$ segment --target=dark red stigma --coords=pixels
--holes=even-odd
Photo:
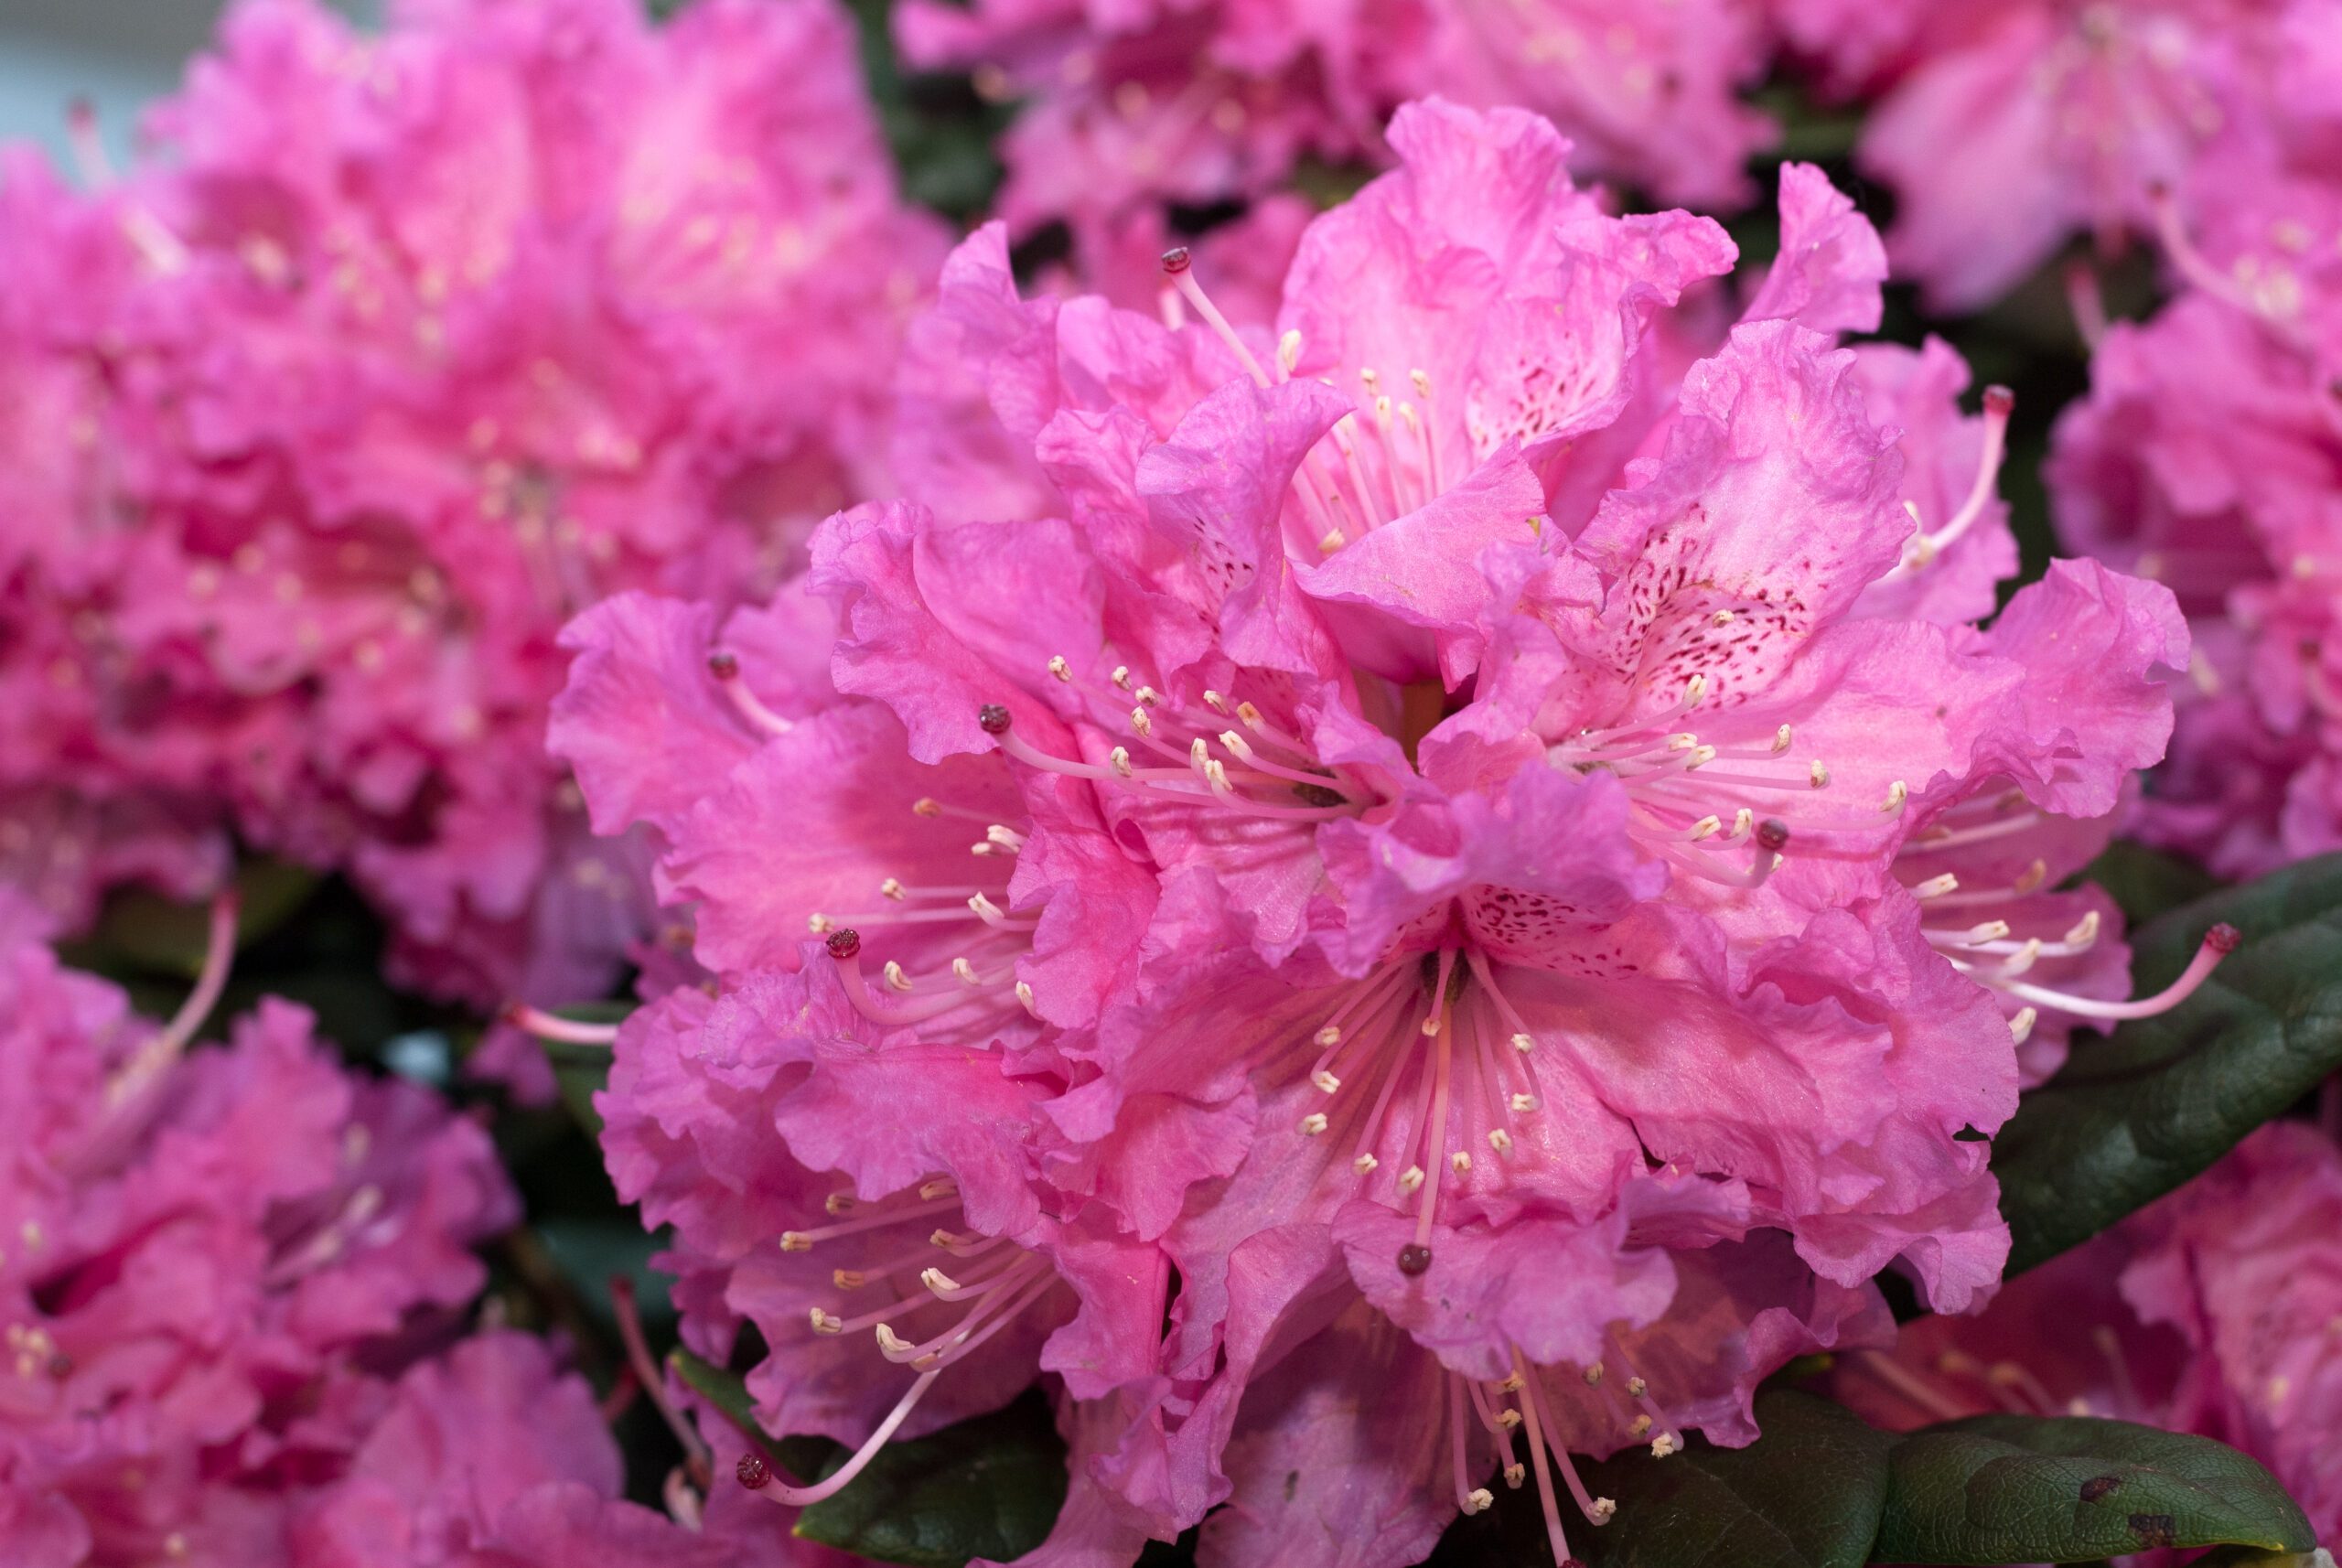
[[[1397,1267],[1402,1273],[1409,1277],[1419,1277],[1427,1272],[1433,1262],[1433,1251],[1428,1246],[1417,1243],[1410,1243],[1402,1247],[1397,1255]]]
[[[1767,819],[1756,825],[1754,837],[1758,845],[1768,852],[1779,853],[1790,840],[1790,831],[1787,824],[1776,819]]]
[[[763,1457],[753,1452],[743,1454],[736,1467],[736,1477],[741,1485],[750,1490],[758,1490],[767,1485],[771,1477],[770,1466]]]
[[[2231,924],[2222,922],[2214,925],[2206,934],[2204,942],[2217,953],[2224,955],[2233,952],[2241,942],[2241,932]]]
[[[1982,403],[1985,410],[1997,415],[2006,415],[2014,407],[2014,394],[2011,388],[1996,384],[1986,387],[1982,394]]]
[[[861,940],[858,931],[851,928],[844,928],[832,933],[826,938],[825,945],[830,956],[841,961],[853,959],[859,954]]]
[[[736,655],[728,651],[716,651],[708,655],[707,667],[712,676],[720,681],[730,681],[737,677],[740,669]]]
[[[980,707],[978,714],[979,726],[988,735],[997,736],[1006,733],[1011,728],[1012,717],[1009,710],[1001,703],[985,703]]]
[[[1190,264],[1190,252],[1187,246],[1178,246],[1166,251],[1161,257],[1161,266],[1166,274],[1176,275],[1187,272]]]

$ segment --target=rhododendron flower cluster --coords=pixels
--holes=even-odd
[[[295,860],[349,872],[396,925],[402,974],[485,1006],[515,991],[556,997],[599,993],[640,922],[634,856],[594,843],[542,744],[545,704],[564,677],[558,627],[607,593],[642,585],[717,598],[770,587],[826,510],[889,488],[881,465],[892,339],[942,252],[940,226],[898,206],[843,11],[822,0],[714,0],[656,27],[628,0],[414,0],[373,36],[303,0],[251,0],[145,124],[155,157],[121,178],[93,164],[78,193],[20,157],[5,173],[6,416],[4,680],[40,745],[8,748],[9,870],[77,918],[105,883],[148,875],[185,891],[217,875],[222,830]]]
[[[980,91],[1026,101],[1002,149],[1010,172],[998,212],[1018,234],[1052,219],[1069,220],[1084,242],[1102,248],[1121,224],[1144,218],[1166,201],[1204,204],[1270,192],[1305,159],[1391,161],[1382,123],[1399,102],[1435,92],[1470,104],[1519,104],[1555,120],[1574,142],[1574,166],[1629,180],[1673,201],[1738,204],[1748,195],[1743,160],[1773,134],[1770,121],[1735,97],[1763,68],[1767,33],[1755,7],[1709,0],[1655,6],[1595,0],[1535,0],[1502,5],[1414,0],[1360,5],[1327,0],[1267,6],[1222,4],[1095,6],[1074,0],[986,0],[972,7],[917,0],[900,11],[896,30],[908,59],[924,68],[973,69]]]
[[[356,1078],[312,1032],[306,1011],[273,999],[234,1024],[225,1046],[190,1045],[224,980],[234,911],[220,906],[206,974],[169,1024],[142,1019],[112,984],[63,967],[44,943],[46,917],[13,894],[0,903],[0,1558],[21,1568],[178,1563],[211,1568],[383,1563],[543,1564],[693,1561],[696,1543],[661,1519],[618,1502],[618,1456],[583,1381],[560,1371],[547,1346],[517,1333],[457,1338],[486,1272],[470,1249],[517,1219],[517,1205],[485,1131],[415,1086]]]
[[[1865,1352],[1837,1376],[1838,1392],[1878,1424],[1898,1427],[1992,1411],[2108,1416],[2216,1437],[2260,1459],[2306,1512],[2322,1539],[2342,1530],[2342,1464],[2330,1441],[2342,1414],[2342,1153],[2325,1132],[2302,1122],[2277,1122],[2260,1129],[2209,1172],[2081,1247],[2011,1282],[1980,1317],[1927,1319],[1907,1326],[1892,1357]]]
[[[2062,417],[2047,474],[2066,535],[2106,560],[2175,585],[2197,631],[2197,653],[2170,759],[2138,815],[2143,835],[2194,853],[2222,875],[2249,875],[2342,846],[2342,400],[2335,391],[2342,370],[2342,188],[2295,187],[2293,204],[2246,230],[2208,233],[2203,249],[2186,251],[2196,283],[2147,322],[2112,327],[2093,356],[2091,394]]]
[[[2126,233],[2153,234],[2169,226],[2163,204],[2172,191],[2224,209],[2288,166],[2329,169],[2342,145],[2333,39],[2342,34],[2342,9],[2331,0],[1994,0],[1955,5],[1828,0],[1772,0],[1788,45],[1817,67],[1826,87],[1842,94],[1884,95],[1864,122],[1857,160],[1896,191],[1899,219],[1888,240],[1898,271],[1923,284],[1935,305],[1962,311],[1992,303],[2079,232],[2110,247]]]
[[[959,247],[913,339],[898,501],[843,511],[813,534],[809,572],[757,609],[630,594],[581,616],[551,732],[603,832],[650,832],[662,897],[691,909],[708,987],[681,986],[616,1029],[604,1147],[620,1191],[671,1233],[686,1341],[720,1359],[752,1325],[764,1348],[748,1385],[768,1432],[824,1434],[856,1450],[841,1471],[800,1485],[750,1452],[741,1480],[790,1507],[829,1496],[887,1442],[990,1407],[1049,1374],[1075,1484],[1049,1552],[1110,1562],[1198,1523],[1210,1563],[1409,1563],[1501,1486],[1534,1489],[1555,1555],[1614,1514],[1569,1456],[1753,1439],[1756,1384],[1800,1353],[1888,1339],[1877,1273],[1898,1268],[1942,1311],[1982,1305],[2008,1251],[1985,1143],[2068,1026],[2171,1006],[2234,944],[2224,927],[2169,993],[2132,1003],[2114,908],[2092,888],[2054,892],[2101,843],[2132,771],[2160,757],[2187,637],[2169,591],[2088,563],[2060,563],[1980,629],[2014,554],[1994,489],[2009,403],[1960,411],[1967,372],[1951,350],[1841,348],[1879,320],[1880,242],[1816,170],[1784,171],[1782,254],[1731,314],[1718,292],[1736,252],[1715,223],[1681,211],[1619,217],[1570,180],[1567,143],[1541,117],[1429,101],[1402,108],[1387,133],[1399,166],[1307,227],[1271,317],[1218,299],[1191,252],[1169,252],[1156,314],[1017,289],[997,224]]]

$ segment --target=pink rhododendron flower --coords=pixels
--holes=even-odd
[[[851,22],[824,0],[716,0],[655,28],[626,0],[415,3],[373,38],[299,0],[244,5],[151,123],[156,164],[77,198],[11,171],[10,207],[62,208],[40,242],[9,247],[8,353],[37,370],[42,404],[7,425],[11,477],[5,679],[62,738],[0,780],[47,820],[106,823],[96,874],[58,894],[79,915],[93,882],[145,872],[188,884],[197,872],[141,846],[192,812],[185,860],[216,871],[219,828],[306,864],[347,869],[392,918],[402,973],[472,1003],[598,993],[643,922],[637,854],[596,842],[541,744],[546,708],[567,663],[553,637],[579,608],[633,585],[725,598],[769,589],[822,513],[889,487],[882,464],[894,340],[941,252],[939,226],[903,209],[861,83]]]
[[[226,1046],[189,1046],[225,979],[234,912],[215,909],[212,954],[193,994],[167,1026],[139,1018],[112,984],[62,967],[43,942],[48,917],[12,893],[0,905],[0,1558],[23,1568],[109,1568],[168,1561],[199,1568],[630,1568],[643,1561],[729,1564],[732,1548],[621,1501],[620,1457],[589,1390],[539,1341],[512,1332],[456,1338],[487,1273],[471,1247],[517,1219],[517,1204],[484,1130],[415,1086],[357,1078],[312,1034],[306,1012],[273,999],[233,1025]]]
[[[2342,1343],[2332,1328],[2342,1305],[2342,1157],[2329,1137],[2307,1124],[2279,1122],[2258,1130],[2212,1170],[2097,1238],[2009,1283],[1980,1317],[1930,1317],[1905,1326],[1893,1356],[1859,1356],[1836,1380],[1838,1392],[1875,1422],[1898,1427],[2003,1409],[2042,1414],[2089,1413],[2200,1434],[2237,1446],[2266,1465],[2308,1515],[2321,1539],[2342,1530],[2342,1467],[2330,1439],[2342,1412]]]
[[[1966,5],[1853,5],[1842,0],[1775,0],[1774,9],[1791,45],[1813,59],[1838,91],[1885,94],[1868,119],[1856,156],[1867,169],[1896,189],[1899,218],[1889,239],[1898,272],[1918,279],[1939,309],[1975,309],[2006,292],[2078,231],[2105,242],[2157,229],[2156,188],[2182,185],[2214,149],[2315,159],[2333,147],[2316,106],[2299,38],[2330,37],[2342,19],[2332,0],[2295,0],[2289,5],[2191,0],[1995,0]]]
[[[763,1432],[829,1435],[855,1452],[820,1483],[792,1484],[755,1440],[711,1412],[703,1419],[747,1486],[770,1502],[800,1507],[844,1487],[884,1445],[1002,1406],[1047,1371],[1062,1391],[1077,1466],[1076,1492],[1058,1531],[1070,1545],[1121,1541],[1132,1556],[1151,1530],[1127,1506],[1087,1495],[1080,1466],[1121,1440],[1114,1390],[1149,1376],[1167,1288],[1162,1254],[1123,1232],[1103,1208],[1054,1191],[1037,1178],[1047,1077],[1008,1077],[990,1052],[925,1043],[865,1018],[828,962],[752,980],[720,1003],[685,988],[639,1012],[618,1033],[610,1087],[596,1100],[607,1121],[604,1144],[622,1196],[640,1202],[648,1223],[670,1226],[685,1342],[721,1362],[744,1326],[754,1326],[768,1352],[747,1378]],[[843,931],[812,950],[843,951]]]
[[[2329,342],[2320,319],[2342,300],[2342,276],[2289,244],[2265,242],[2218,268],[2204,257],[2198,284],[2145,323],[2113,328],[2093,358],[2091,395],[2062,417],[2047,474],[2060,526],[2071,541],[2118,565],[2173,583],[2198,631],[2198,648],[2169,764],[2157,774],[2137,816],[2142,835],[2195,854],[2222,875],[2249,875],[2342,845],[2342,409],[2331,384],[2342,341]]]
[[[2161,1009],[2203,978],[2133,1004],[2101,897],[2044,891],[2075,864],[2170,731],[2162,672],[2186,656],[2170,594],[2090,564],[2065,564],[1978,630],[2010,550],[1993,489],[2007,404],[1960,416],[1956,360],[1837,348],[1877,318],[1878,240],[1813,170],[1784,179],[1784,251],[1727,335],[1678,304],[1735,260],[1720,230],[1685,213],[1617,218],[1568,182],[1562,139],[1534,116],[1429,102],[1402,110],[1388,135],[1402,164],[1304,232],[1273,319],[1232,316],[1175,249],[1160,320],[1090,296],[1021,295],[995,227],[960,247],[916,336],[904,501],[842,512],[814,535],[806,579],[754,613],[630,596],[582,617],[553,731],[605,832],[648,823],[717,996],[683,989],[620,1030],[606,1146],[622,1187],[677,1230],[687,1320],[714,1355],[745,1316],[772,1349],[753,1387],[779,1426],[872,1444],[963,1397],[996,1405],[1040,1367],[1064,1375],[1090,1544],[1203,1520],[1214,1562],[1409,1563],[1499,1474],[1540,1491],[1557,1557],[1568,1556],[1562,1498],[1605,1520],[1565,1455],[1647,1441],[1663,1457],[1691,1427],[1745,1443],[1756,1382],[1795,1355],[1884,1335],[1875,1273],[1901,1266],[1945,1309],[1982,1302],[2007,1251],[1982,1139],[2011,1112],[2035,1025]],[[982,1238],[1002,1319],[968,1318],[968,1357],[847,1309],[871,1273],[854,1238],[898,1226],[874,1313],[935,1309],[908,1286],[919,1225],[958,1205],[932,1248]],[[1123,1280],[1178,1275],[1167,1322],[1143,1290],[1112,1310],[1068,1237],[1112,1238]],[[849,1326],[941,1374],[932,1385],[831,1371]],[[1018,1176],[977,1205],[974,1158]],[[1099,1345],[1075,1381],[1062,1334]]]
[[[1027,100],[1004,144],[1010,174],[998,213],[1019,235],[1051,219],[1069,219],[1084,251],[1108,254],[1133,216],[1167,201],[1200,204],[1266,195],[1306,158],[1387,163],[1398,150],[1382,138],[1383,120],[1404,101],[1436,94],[1475,105],[1519,104],[1556,122],[1574,143],[1574,166],[1634,182],[1670,200],[1736,205],[1748,196],[1743,161],[1772,134],[1771,123],[1735,98],[1761,70],[1767,34],[1753,8],[1709,0],[1657,7],[1596,0],[1541,0],[1497,8],[1446,0],[1318,0],[1294,5],[1091,5],[1077,0],[989,0],[970,9],[922,0],[900,12],[896,32],[906,57],[922,68],[973,69],[980,91]]]
[[[387,1393],[387,1402],[339,1476],[297,1508],[284,1561],[296,1568],[633,1568],[653,1562],[693,1568],[724,1568],[741,1560],[734,1544],[713,1532],[695,1535],[661,1515],[621,1500],[620,1456],[585,1380],[560,1371],[543,1343],[521,1334],[495,1332],[462,1341],[443,1356],[411,1368]]]

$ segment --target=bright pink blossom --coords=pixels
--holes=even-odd
[[[156,163],[72,199],[11,173],[5,200],[69,209],[48,224],[73,242],[9,246],[8,340],[38,362],[39,418],[9,424],[10,523],[32,547],[0,546],[10,624],[0,671],[60,738],[30,778],[0,777],[46,820],[109,823],[102,877],[194,873],[144,848],[144,832],[181,822],[351,875],[392,917],[403,973],[476,1004],[597,993],[643,926],[637,854],[595,842],[542,744],[546,705],[564,677],[561,623],[613,591],[654,585],[723,600],[764,590],[797,561],[813,519],[885,489],[886,396],[897,329],[941,253],[938,226],[902,209],[860,80],[851,21],[824,0],[710,4],[654,27],[626,0],[414,4],[373,38],[299,0],[244,5],[151,123]],[[59,897],[81,914],[91,877]]]
[[[1445,0],[1318,0],[1280,6],[1239,4],[1095,5],[1077,0],[989,0],[970,9],[923,0],[901,11],[896,29],[905,54],[919,66],[973,70],[980,91],[1026,102],[1004,145],[1010,173],[998,214],[1020,235],[1052,219],[1069,220],[1086,254],[1110,255],[1135,216],[1166,201],[1203,204],[1270,193],[1305,159],[1384,164],[1403,154],[1381,135],[1384,119],[1405,101],[1435,95],[1478,106],[1518,104],[1556,123],[1575,145],[1573,166],[1632,182],[1671,200],[1734,205],[1747,199],[1745,158],[1771,137],[1771,123],[1736,97],[1762,69],[1766,33],[1751,7],[1705,0],[1659,7],[1597,0],[1539,0],[1498,7]]]
[[[2330,1440],[2342,1413],[2342,1339],[2333,1330],[2342,1301],[2342,1154],[2315,1127],[2282,1122],[2258,1130],[2214,1169],[2105,1233],[2008,1284],[1981,1317],[1931,1317],[1905,1326],[1893,1357],[1860,1356],[1837,1379],[1837,1391],[1880,1423],[1902,1426],[2006,1408],[2036,1414],[2090,1413],[2200,1434],[2239,1447],[2268,1466],[2325,1539],[2342,1530],[2342,1466]]]
[[[648,822],[717,992],[681,991],[621,1032],[607,1147],[622,1187],[677,1229],[687,1324],[717,1354],[745,1316],[772,1348],[753,1385],[773,1420],[864,1443],[1067,1365],[1058,1335],[1105,1347],[1064,1419],[1087,1434],[1085,1520],[1162,1533],[1204,1518],[1221,1561],[1411,1562],[1490,1475],[1536,1481],[1561,1554],[1569,1452],[1748,1436],[1755,1385],[1792,1356],[1884,1332],[1875,1273],[1899,1266],[1947,1309],[1982,1302],[2007,1250],[1983,1139],[2011,1112],[2036,1016],[2104,1017],[2126,961],[2096,894],[2046,894],[2047,855],[2065,873],[2169,733],[2164,671],[2186,655],[2167,591],[2067,563],[1978,629],[2011,553],[1993,489],[2007,401],[1961,416],[1955,359],[1835,347],[1878,318],[1877,237],[1813,170],[1784,177],[1784,251],[1727,336],[1678,305],[1734,260],[1720,230],[1685,213],[1617,218],[1568,183],[1560,137],[1534,117],[1429,102],[1393,119],[1400,165],[1303,233],[1273,320],[1230,311],[1175,249],[1157,319],[1092,296],[1021,295],[996,227],[961,246],[916,337],[904,502],[850,510],[816,532],[806,579],[750,616],[632,596],[583,617],[553,733],[607,832]],[[824,1275],[822,1248],[905,1226],[879,1312],[904,1299],[923,1203],[1004,1258],[999,1346],[925,1387],[837,1370],[858,1253]],[[1085,1289],[1077,1233],[1179,1277],[1164,1341],[1155,1301]]]

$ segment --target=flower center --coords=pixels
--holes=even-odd
[[[1206,689],[1199,705],[1171,697],[1151,685],[1134,682],[1127,666],[1116,665],[1109,681],[1128,709],[1077,680],[1065,658],[1058,656],[1048,665],[1055,679],[1080,695],[1091,725],[1113,740],[1102,763],[1055,757],[1016,734],[1007,707],[986,703],[978,719],[1005,754],[1030,767],[1181,802],[1209,806],[1245,816],[1307,822],[1356,814],[1378,798],[1367,786],[1317,765],[1305,742],[1264,714],[1257,703]]]

